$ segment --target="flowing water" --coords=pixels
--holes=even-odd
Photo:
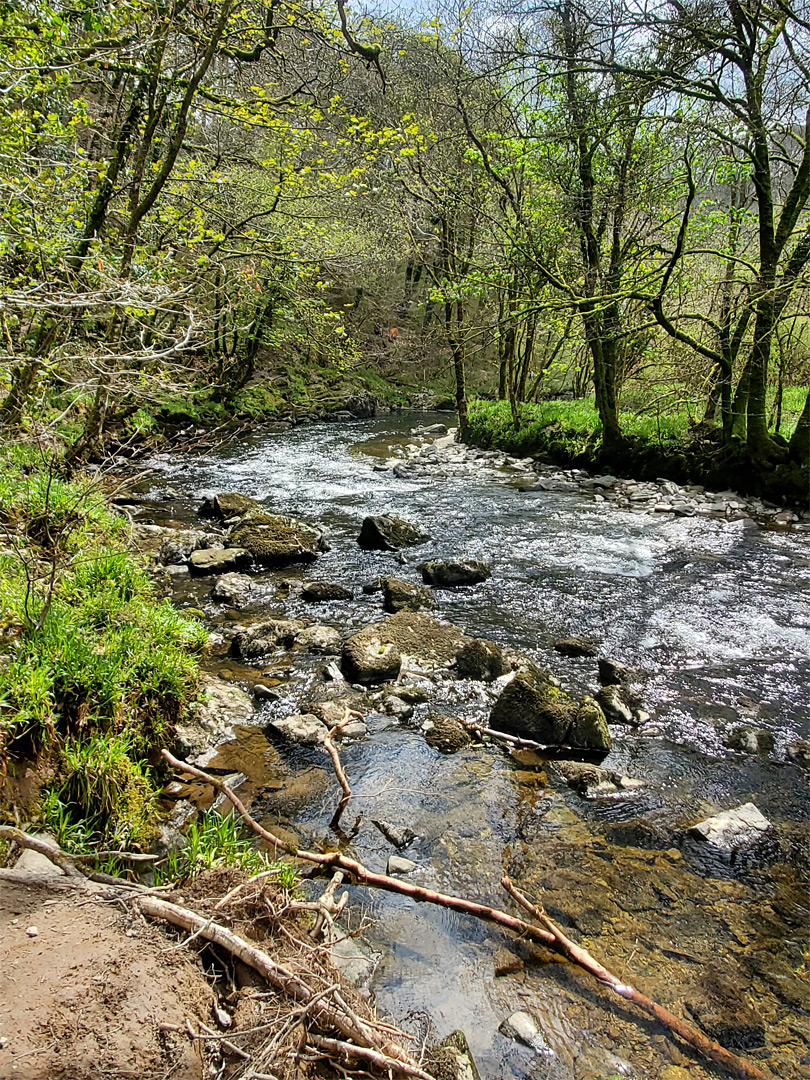
[[[204,607],[215,625],[246,624],[268,613],[306,616],[347,631],[381,618],[379,594],[364,595],[359,586],[384,572],[417,581],[416,563],[429,556],[484,558],[493,565],[492,579],[474,587],[437,592],[440,617],[476,635],[527,651],[579,696],[596,688],[595,660],[562,658],[550,648],[554,640],[574,635],[598,642],[601,653],[640,669],[651,720],[639,730],[617,729],[606,767],[646,782],[633,796],[585,801],[567,787],[551,763],[527,752],[511,756],[490,744],[443,756],[428,746],[418,728],[425,706],[408,722],[371,712],[368,739],[346,747],[342,755],[356,798],[344,816],[345,842],[366,864],[382,870],[393,849],[371,822],[373,817],[411,828],[418,837],[404,854],[418,864],[417,882],[505,906],[499,879],[506,870],[609,967],[678,1012],[701,1006],[739,1014],[744,1005],[766,1030],[766,1046],[748,1051],[780,1077],[809,1076],[810,1040],[807,774],[786,760],[786,745],[810,733],[810,547],[808,533],[698,518],[674,518],[624,511],[587,494],[519,493],[516,470],[480,470],[465,476],[398,479],[380,463],[400,453],[411,424],[432,419],[414,415],[260,435],[206,457],[156,459],[152,493],[171,488],[154,520],[189,521],[203,494],[239,490],[269,508],[324,525],[332,547],[314,566],[264,574],[265,598],[242,613],[225,613],[205,597],[211,581],[185,580],[176,586],[178,601]],[[711,1075],[696,1059],[575,972],[473,920],[397,897],[355,890],[351,901],[380,957],[372,987],[380,1006],[401,1022],[409,1013],[429,1020],[435,1037],[463,1028],[483,1077],[678,1077]],[[214,765],[248,773],[246,790],[272,821],[308,843],[339,841],[328,827],[338,788],[323,751],[279,746],[254,726],[220,749]],[[770,843],[747,856],[721,857],[688,840],[682,830],[711,813],[752,800],[776,827]],[[360,551],[356,539],[362,517],[391,511],[423,526],[433,539],[399,564],[391,554]],[[300,700],[321,682],[322,659],[280,657],[275,672],[282,701],[264,707],[258,719],[298,711]],[[492,703],[484,686],[443,676],[431,690],[432,706],[481,720]],[[314,606],[278,598],[275,585],[289,577],[317,577],[351,586],[355,600]],[[522,1008],[540,1018],[545,1043],[530,1049],[498,1033],[502,1018]],[[725,749],[727,734],[745,723],[773,733],[774,751],[750,757]],[[256,676],[222,659],[216,669],[227,678]]]

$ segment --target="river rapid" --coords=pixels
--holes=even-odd
[[[499,878],[507,872],[609,968],[676,1012],[716,1027],[727,1014],[765,1032],[742,1050],[780,1077],[810,1076],[808,777],[785,753],[789,744],[810,734],[810,534],[796,529],[623,510],[586,492],[519,492],[525,471],[483,467],[457,476],[396,477],[389,466],[402,455],[410,427],[440,418],[410,415],[261,434],[204,457],[157,457],[139,520],[189,526],[204,494],[235,490],[327,530],[331,548],[315,565],[262,574],[260,598],[243,611],[228,611],[208,599],[211,579],[173,578],[176,602],[204,609],[220,647],[209,663],[216,674],[246,684],[269,681],[280,694],[211,759],[212,766],[248,775],[241,793],[274,824],[305,843],[344,844],[372,868],[383,870],[394,849],[370,820],[381,819],[418,834],[404,855],[418,864],[414,881],[508,908]],[[324,751],[273,742],[262,726],[270,717],[293,713],[322,681],[323,657],[282,654],[260,676],[226,659],[229,633],[271,615],[302,616],[349,632],[382,617],[380,595],[363,593],[360,585],[384,573],[417,582],[416,564],[431,556],[486,559],[493,576],[481,585],[437,592],[438,616],[473,635],[524,650],[580,697],[596,688],[596,660],[559,656],[551,643],[574,635],[598,643],[600,654],[638,668],[649,720],[638,729],[612,727],[613,749],[602,765],[645,784],[619,797],[584,799],[569,788],[550,760],[488,743],[445,756],[428,746],[420,729],[427,705],[406,720],[371,712],[368,737],[341,753],[355,794],[338,837],[328,826],[339,788]],[[370,986],[382,1010],[439,1038],[460,1027],[466,1034],[482,1077],[544,1077],[560,1080],[633,1076],[675,1080],[716,1074],[575,970],[472,920],[398,897],[352,890],[353,919],[378,961]],[[684,830],[714,812],[752,801],[774,826],[768,843],[730,857],[691,840]],[[399,556],[361,550],[355,541],[364,515],[393,512],[425,528],[432,540]],[[443,674],[427,684],[432,709],[485,721],[492,699],[487,687]],[[337,581],[355,592],[351,600],[309,606],[278,587],[290,578]],[[774,749],[754,756],[727,749],[728,736],[745,724],[771,733]],[[533,1013],[542,1034],[531,1048],[499,1032],[499,1026],[516,1009]]]

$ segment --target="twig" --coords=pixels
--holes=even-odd
[[[353,794],[337,749],[332,739],[336,736],[340,737],[345,726],[353,715],[362,719],[362,714],[353,710],[346,708],[342,720],[331,728],[324,739],[323,745],[332,759],[337,777],[344,794],[330,822],[330,827],[337,830],[340,819]]]

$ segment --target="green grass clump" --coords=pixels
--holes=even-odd
[[[238,867],[251,875],[268,871],[273,872],[280,887],[293,891],[298,883],[297,872],[291,863],[270,860],[253,846],[250,840],[244,836],[239,818],[234,814],[221,815],[213,809],[203,813],[187,830],[185,847],[173,853],[157,868],[156,883],[186,883],[204,871],[219,867]]]

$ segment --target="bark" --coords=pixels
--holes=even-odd
[[[789,444],[789,452],[792,459],[805,466],[810,462],[810,391],[808,391],[803,409]]]

